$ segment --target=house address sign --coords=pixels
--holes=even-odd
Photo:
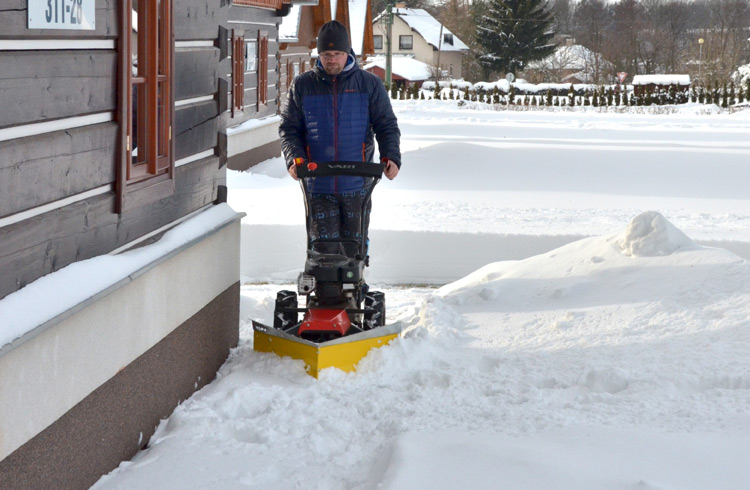
[[[28,0],[28,29],[58,29],[81,30],[95,30],[95,0]]]

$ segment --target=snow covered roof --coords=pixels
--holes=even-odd
[[[443,26],[442,31],[444,39],[446,34],[450,34],[453,40],[453,45],[440,40],[441,23],[426,11],[421,9],[394,8],[393,13],[406,23],[412,29],[421,35],[427,43],[442,51],[467,51],[469,47],[447,28]]]
[[[425,80],[431,76],[430,66],[413,58],[402,56],[393,56],[391,69],[392,73],[397,75],[409,81],[416,81]],[[385,70],[386,64],[385,57],[379,56],[370,58],[363,64],[363,69],[367,70],[374,67],[378,67]]]
[[[349,0],[349,23],[350,35],[352,47],[356,55],[362,55],[363,51],[365,28],[367,16],[368,0]],[[368,28],[372,28],[371,26],[367,26]]]
[[[653,74],[651,75],[635,75],[633,78],[632,85],[647,85],[651,84],[662,85],[691,85],[690,75],[674,74]]]
[[[605,60],[600,53],[597,53],[581,45],[572,44],[559,47],[553,54],[541,60],[531,62],[527,65],[529,69],[551,69],[574,70],[583,70],[590,69],[598,61],[599,67],[608,67],[612,65],[609,61]]]
[[[279,28],[279,42],[297,42],[299,33],[300,22],[301,18],[302,6],[294,4],[291,7],[288,15],[282,18]]]

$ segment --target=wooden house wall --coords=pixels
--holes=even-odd
[[[279,71],[278,15],[276,11],[271,9],[263,9],[232,4],[229,11],[227,26],[230,33],[232,29],[244,32],[245,41],[257,40],[260,31],[268,33],[268,68],[267,77],[268,87],[266,104],[258,104],[258,79],[257,66],[255,71],[249,71],[244,73],[244,109],[233,114],[229,111],[226,115],[225,122],[226,127],[235,126],[249,120],[277,114],[279,110],[279,92],[280,88]],[[231,68],[226,72],[231,74]],[[233,86],[230,82],[229,87]]]
[[[40,277],[76,261],[107,253],[215,201],[218,186],[226,183],[218,136],[222,124],[220,78],[232,70],[222,51],[218,27],[228,22],[229,0],[174,0],[175,69],[175,193],[169,197],[116,215],[114,194],[116,155],[119,150],[117,114],[117,74],[118,0],[96,0],[96,31],[27,30],[27,0],[4,0],[0,6],[0,137],[0,299]],[[269,90],[269,99],[277,100],[275,92]]]

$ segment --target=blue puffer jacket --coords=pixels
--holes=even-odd
[[[296,77],[291,84],[286,103],[281,112],[282,120],[279,131],[282,146],[287,166],[291,166],[295,158],[301,157],[312,162],[347,161],[372,162],[374,153],[374,137],[377,138],[381,160],[388,158],[401,165],[400,144],[400,133],[396,118],[382,81],[375,75],[360,69],[352,51],[344,71],[335,77],[328,75],[318,61],[313,69]],[[362,179],[353,177],[316,178],[311,190],[320,193],[333,193],[354,191],[362,188]]]

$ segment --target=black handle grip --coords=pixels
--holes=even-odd
[[[298,178],[332,176],[353,176],[362,177],[381,178],[385,168],[385,163],[361,162],[336,161],[332,162],[316,162],[304,163],[296,167],[297,171]]]

